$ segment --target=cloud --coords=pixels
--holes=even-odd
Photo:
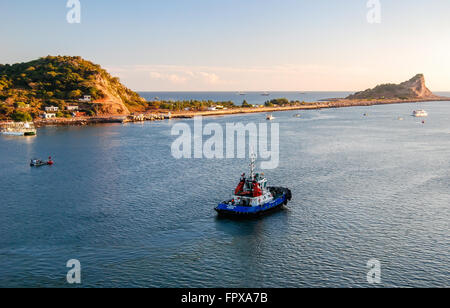
[[[157,72],[150,72],[150,78],[153,79],[162,79],[163,76],[159,73]]]
[[[212,84],[210,85],[216,84],[220,82],[220,79],[218,75],[213,73],[201,72],[200,71],[200,75],[203,79],[205,83]]]
[[[283,91],[300,90],[304,91],[309,90],[316,91],[320,90],[357,89],[368,88],[362,81],[370,72],[368,68],[358,67],[318,65],[308,64],[304,65],[283,65],[261,66],[199,66],[171,65],[137,65],[106,67],[112,74],[119,76],[124,83],[130,87],[137,90],[162,91],[235,91],[239,90],[252,91],[274,91],[279,90]]]
[[[182,67],[151,67],[152,71],[149,72],[149,76],[151,80],[158,81],[165,81],[176,85],[192,83],[210,85],[219,84],[221,80],[219,76],[215,73],[200,71],[189,69]],[[140,67],[134,70],[137,71],[147,71],[147,69]]]

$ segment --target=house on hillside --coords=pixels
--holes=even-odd
[[[69,111],[77,111],[79,110],[79,106],[66,106],[66,110]]]
[[[45,113],[42,115],[40,116],[45,119],[56,118],[56,114],[54,113]]]
[[[59,107],[53,106],[48,106],[50,107],[45,107],[46,114],[47,113],[52,113],[57,112],[59,111]]]
[[[80,102],[89,103],[91,102],[92,98],[90,95],[84,95],[84,97],[79,99]]]

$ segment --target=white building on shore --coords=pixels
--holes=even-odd
[[[84,97],[79,99],[80,102],[88,103],[91,102],[92,98],[90,95],[84,95]]]
[[[53,106],[48,106],[50,107],[45,107],[45,111],[48,113],[54,112],[58,112],[59,111],[59,107]]]
[[[69,111],[77,111],[79,110],[79,106],[66,106],[66,110]]]
[[[56,118],[56,114],[54,113],[45,113],[42,115],[40,116],[45,119]]]

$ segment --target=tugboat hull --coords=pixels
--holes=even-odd
[[[272,201],[259,206],[252,207],[246,206],[232,205],[228,203],[221,203],[214,209],[218,212],[219,216],[231,218],[235,218],[244,219],[254,218],[269,214],[279,210],[283,208],[283,206],[288,204],[292,197],[291,190],[284,188],[273,188],[282,194],[277,195]]]

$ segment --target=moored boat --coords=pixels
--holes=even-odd
[[[248,218],[257,217],[280,209],[292,199],[292,193],[288,188],[276,187],[269,187],[267,180],[262,173],[254,173],[256,157],[253,155],[250,166],[250,176],[247,177],[243,174],[231,200],[225,201],[219,204],[215,209],[220,216],[224,216],[236,218]]]
[[[413,112],[413,116],[416,117],[428,117],[428,113],[424,110],[416,110]]]

